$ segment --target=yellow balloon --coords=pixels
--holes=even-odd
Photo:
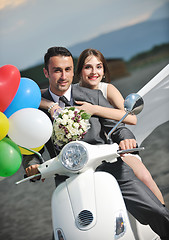
[[[7,134],[9,130],[9,121],[7,117],[1,112],[0,113],[0,140],[2,140]]]
[[[21,154],[28,155],[30,155],[34,154],[34,153],[30,151],[19,146],[19,148],[21,152]],[[39,152],[44,146],[43,144],[42,146],[35,148],[31,148],[31,150],[33,150],[37,152]]]

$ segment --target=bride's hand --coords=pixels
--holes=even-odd
[[[80,110],[84,110],[85,112],[89,114],[94,115],[95,111],[94,108],[95,110],[95,105],[93,105],[90,103],[82,101],[75,101],[76,103],[77,104],[81,106],[76,106],[76,108]]]

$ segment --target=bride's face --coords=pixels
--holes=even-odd
[[[104,70],[103,63],[96,57],[92,55],[93,56],[88,56],[85,61],[82,69],[81,76],[81,86],[90,88],[91,89],[97,89],[98,87],[99,82],[102,80],[104,74]]]

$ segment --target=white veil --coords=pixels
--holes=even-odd
[[[164,68],[151,80],[141,89],[137,93],[143,98],[144,102],[144,107],[141,113],[136,116],[138,120],[136,125],[131,125],[127,127],[134,133],[134,134],[137,140],[138,145],[140,145],[152,132],[155,128],[169,120],[169,64]]]

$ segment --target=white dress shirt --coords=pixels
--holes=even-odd
[[[62,108],[66,107],[65,106],[65,105],[66,104],[61,101],[59,101],[59,97],[61,97],[51,92],[50,88],[49,87],[49,91],[54,101],[54,102],[58,103],[58,105]],[[67,99],[69,102],[71,99],[71,84],[69,88],[64,95]]]

